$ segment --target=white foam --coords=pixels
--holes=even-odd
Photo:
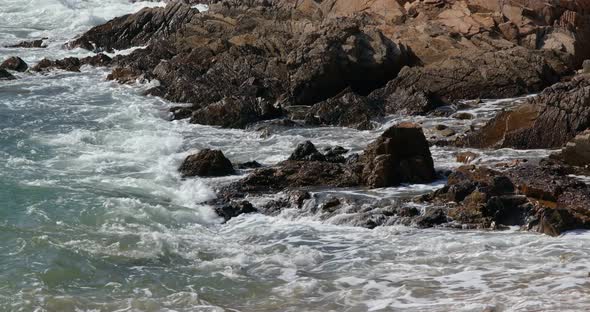
[[[204,202],[214,197],[213,187],[232,179],[181,179],[176,169],[186,155],[206,147],[221,149],[235,163],[254,160],[269,164],[286,159],[298,143],[310,139],[320,147],[339,144],[358,153],[383,130],[361,131],[340,128],[292,129],[263,138],[257,133],[188,124],[184,121],[167,122],[160,117],[172,103],[139,94],[147,85],[123,86],[103,81],[106,71],[87,68],[81,73],[53,72],[47,75],[24,75],[21,80],[4,84],[3,91],[15,93],[10,100],[0,99],[0,106],[23,123],[13,126],[3,126],[0,135],[15,139],[0,155],[6,159],[1,175],[18,181],[17,186],[48,188],[57,192],[42,200],[26,198],[22,214],[12,215],[0,227],[10,227],[14,217],[18,235],[31,235],[26,242],[8,237],[0,249],[0,255],[12,253],[10,271],[19,269],[17,288],[0,288],[0,309],[5,301],[28,311],[42,311],[53,305],[65,310],[90,310],[215,311],[230,310],[253,311],[480,311],[487,307],[511,311],[545,310],[552,311],[585,311],[590,305],[588,232],[570,232],[556,238],[514,231],[499,232],[424,230],[400,226],[382,227],[371,230],[340,225],[349,213],[323,221],[314,215],[296,218],[300,210],[274,217],[247,214],[223,223]],[[23,11],[22,1],[9,0],[0,9],[0,18],[7,17],[8,25],[17,28],[35,26],[23,35],[5,32],[0,24],[1,41],[48,35],[55,39],[47,50],[0,50],[0,57],[18,51],[30,60],[85,51],[63,52],[58,46],[76,32],[110,17],[156,3],[130,4],[126,1],[29,1]],[[339,190],[347,195],[393,198],[431,191],[445,181],[424,185],[413,185],[369,191]],[[478,161],[490,163],[529,156],[517,150],[483,151]],[[456,168],[452,149],[433,148],[437,168]],[[483,119],[508,102],[492,101],[473,111]],[[63,265],[66,274],[53,274],[48,287],[47,272],[58,272]],[[25,268],[12,258],[27,255]],[[414,117],[426,124],[441,120]],[[548,151],[533,151],[535,157]]]

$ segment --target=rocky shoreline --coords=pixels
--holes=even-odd
[[[187,119],[192,123],[239,129],[267,129],[271,127],[348,127],[361,130],[375,129],[386,116],[452,116],[467,120],[472,117],[460,111],[465,99],[475,108],[482,98],[506,98],[539,93],[512,109],[502,111],[484,125],[458,134],[441,124],[445,139],[429,141],[417,123],[399,123],[386,130],[359,155],[336,146],[321,152],[310,142],[303,142],[286,161],[267,167],[254,163],[233,165],[220,151],[206,150],[188,157],[179,169],[184,178],[232,175],[237,167],[250,169],[248,176],[219,190],[218,199],[210,203],[226,221],[243,213],[275,214],[287,208],[319,212],[326,215],[356,213],[362,216],[351,223],[370,228],[397,223],[427,227],[498,229],[511,225],[553,236],[574,229],[590,229],[590,187],[581,180],[590,162],[590,66],[590,45],[590,4],[585,1],[484,0],[364,1],[213,0],[207,1],[171,1],[165,8],[147,8],[96,27],[69,43],[66,48],[83,48],[97,53],[92,57],[42,61],[31,67],[15,56],[0,65],[0,79],[18,79],[12,73],[55,70],[79,71],[83,65],[112,67],[109,79],[124,83],[157,80],[160,84],[146,93],[182,104],[170,110],[170,120]],[[564,149],[541,162],[521,161],[498,169],[468,164],[450,172],[436,172],[429,144],[485,149]],[[314,189],[354,187],[371,189],[437,181],[446,178],[448,182],[441,190],[394,204],[342,196],[320,198],[313,193]],[[42,48],[42,40],[15,44],[18,48]],[[143,46],[127,55],[108,56],[103,53]],[[259,205],[249,199],[263,195],[274,195],[274,199]],[[192,5],[207,3],[210,10],[201,12]],[[475,156],[462,154],[461,161],[468,163]]]

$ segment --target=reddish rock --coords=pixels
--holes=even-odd
[[[579,133],[590,126],[590,79],[583,76],[564,83],[559,83],[544,90],[541,94],[512,110],[503,112],[487,123],[484,127],[465,138],[464,143],[469,146],[476,147],[508,147],[525,149],[532,148],[559,148],[572,139]]]
[[[392,127],[387,130],[374,142],[369,145],[365,150],[359,161],[363,166],[362,176],[363,184],[372,188],[388,187],[398,185],[402,183],[428,183],[434,181],[436,178],[433,162],[427,141],[423,133],[421,128],[414,124],[403,123]]]

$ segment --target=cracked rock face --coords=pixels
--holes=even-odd
[[[546,89],[539,95],[510,111],[503,112],[490,121],[481,129],[465,138],[466,145],[476,147],[508,147],[524,149],[539,148],[560,148],[579,133],[590,126],[590,80],[584,75],[569,82],[556,84]]]

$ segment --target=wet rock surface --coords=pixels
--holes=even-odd
[[[54,60],[44,59],[31,68],[32,71],[40,72],[55,69],[57,69],[74,72],[79,72],[82,64],[78,58],[73,57],[69,57],[61,60]]]
[[[561,152],[555,155],[552,155],[553,157],[561,160],[568,165],[584,167],[590,165],[590,130],[585,130],[565,145]]]
[[[43,38],[45,39],[41,39],[29,41],[23,41],[13,45],[9,45],[5,47],[9,48],[44,48],[48,47],[44,44],[44,40],[48,38]]]
[[[0,80],[14,80],[17,78],[14,76],[6,70],[0,68]]]
[[[184,161],[180,167],[179,170],[184,177],[191,177],[195,176],[206,177],[214,177],[230,175],[235,173],[232,163],[227,159],[221,151],[215,150],[205,149],[196,154],[188,156]]]
[[[390,128],[383,133],[377,140],[369,145],[365,150],[359,161],[363,167],[362,174],[363,184],[372,188],[396,186],[402,183],[428,183],[436,180],[436,174],[434,170],[434,166],[428,143],[423,133],[421,128],[414,124],[405,123]]]
[[[572,169],[562,163],[546,160],[537,165],[531,164],[523,164],[502,172],[484,167],[468,166],[461,167],[451,174],[445,187],[421,199],[427,202],[443,204],[447,207],[444,211],[445,215],[462,227],[486,229],[498,229],[504,226],[520,226],[524,229],[555,236],[569,230],[590,228],[590,210],[587,205],[590,187],[566,174]]]
[[[307,192],[319,188],[377,188],[397,186],[403,183],[429,183],[438,178],[423,130],[415,125],[399,124],[389,129],[359,155],[346,156],[349,151],[336,147],[321,152],[310,142],[301,143],[288,160],[269,167],[243,166],[251,172],[247,177],[221,189],[216,203],[217,212],[226,219],[254,211],[275,215],[288,208],[318,212],[327,219],[352,212],[363,217],[349,222],[370,228],[396,222],[424,227],[453,226],[500,229],[511,224],[553,235],[572,229],[588,227],[587,186],[568,176],[587,164],[586,137],[589,89],[587,76],[572,76],[590,57],[590,9],[581,1],[373,1],[293,1],[282,0],[258,1],[210,0],[209,12],[200,12],[189,5],[202,1],[173,1],[164,8],[150,8],[97,26],[70,43],[70,47],[80,47],[94,51],[114,51],[139,46],[146,47],[111,59],[103,55],[84,59],[44,60],[32,68],[36,71],[59,69],[78,72],[83,65],[114,67],[108,79],[126,83],[157,80],[160,84],[146,93],[184,104],[170,109],[171,119],[186,119],[193,123],[259,131],[263,138],[288,127],[334,126],[368,130],[390,114],[450,117],[467,124],[476,116],[459,111],[459,100],[474,100],[468,109],[477,108],[481,98],[503,98],[542,92],[521,105],[502,112],[478,130],[474,124],[464,138],[455,127],[436,128],[441,144],[482,148],[560,148],[570,141],[561,154],[540,164],[514,162],[501,168],[465,166],[451,173],[446,187],[422,199],[435,206],[420,212],[413,207],[346,196],[321,198]],[[180,169],[183,176],[220,176],[234,173],[233,165],[218,151],[205,151],[187,158]],[[241,201],[244,197],[282,193],[286,195],[262,204]],[[473,163],[479,153],[457,154],[457,162]]]
[[[466,137],[464,141],[467,146],[478,147],[508,147],[524,149],[539,148],[559,148],[575,137],[579,133],[590,127],[590,79],[586,76],[579,76],[569,82],[559,83],[547,88],[538,96],[532,98],[525,103],[512,110],[501,113],[476,132]]]
[[[340,147],[334,147],[327,149],[325,154],[320,153],[312,143],[308,141],[299,145],[289,159],[274,166],[256,170],[247,177],[227,187],[220,192],[220,198],[222,202],[253,195],[259,195],[268,194],[303,188],[316,189],[326,188],[361,187],[377,188],[395,186],[405,183],[428,183],[434,181],[437,177],[427,142],[420,128],[413,124],[401,124],[392,127],[385,131],[376,141],[369,145],[358,159],[345,162],[343,155],[347,151]]]
[[[25,61],[18,57],[10,57],[0,64],[0,69],[10,70],[14,71],[23,72],[27,70],[28,66]]]

